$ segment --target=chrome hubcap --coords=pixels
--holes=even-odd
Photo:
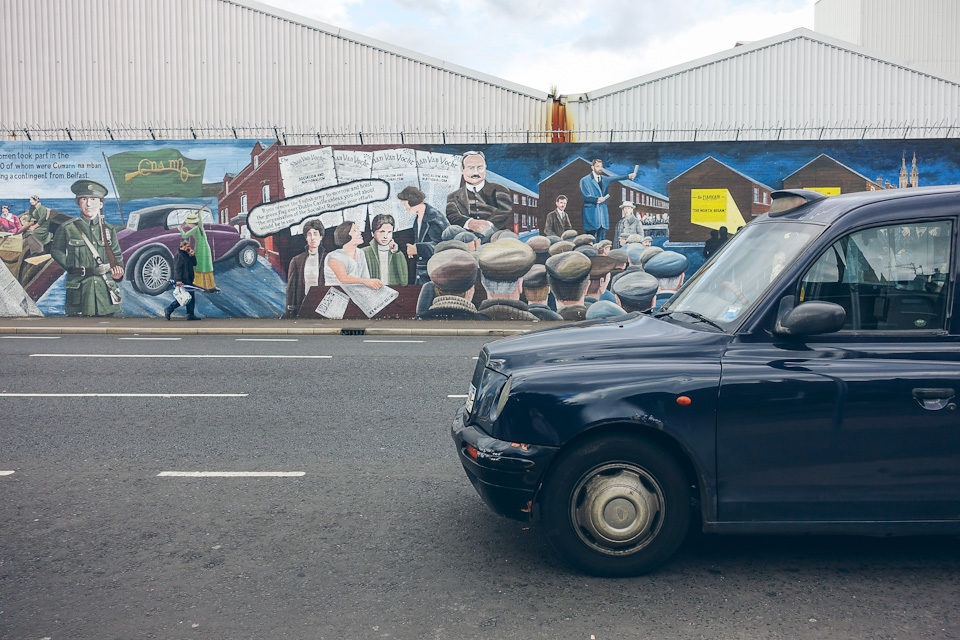
[[[571,516],[581,539],[592,548],[608,555],[622,555],[631,553],[645,546],[655,538],[663,521],[664,501],[661,487],[651,475],[639,467],[628,463],[612,463],[594,469],[583,476],[574,489],[571,502]]]

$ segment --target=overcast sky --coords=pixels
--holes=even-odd
[[[561,94],[587,92],[734,47],[736,42],[759,40],[800,27],[813,29],[815,0],[600,0],[315,0],[259,0],[288,11],[546,92],[556,85]]]

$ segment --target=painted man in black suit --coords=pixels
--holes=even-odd
[[[450,224],[458,225],[482,235],[487,233],[491,224],[497,229],[513,229],[513,206],[511,193],[506,187],[486,180],[486,166],[484,154],[479,151],[468,151],[463,156],[461,161],[464,184],[457,190],[447,195],[446,216]]]

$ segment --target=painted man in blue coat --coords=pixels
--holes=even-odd
[[[606,201],[610,198],[608,191],[611,184],[617,181],[627,179],[635,179],[636,171],[628,175],[603,175],[603,161],[599,159],[593,159],[591,172],[582,178],[580,182],[580,189],[583,201],[582,216],[582,221],[584,232],[595,236],[596,241],[605,240],[606,232],[610,227]]]

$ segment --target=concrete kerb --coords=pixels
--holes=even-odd
[[[284,327],[280,326],[268,327],[225,327],[183,326],[178,324],[173,326],[31,326],[0,326],[0,334],[35,335],[224,335],[340,335],[344,333],[344,327]],[[506,336],[519,334],[532,330],[531,328],[508,329],[503,327],[483,328],[473,328],[411,327],[369,326],[365,327],[349,328],[349,331],[374,336],[472,336]]]

